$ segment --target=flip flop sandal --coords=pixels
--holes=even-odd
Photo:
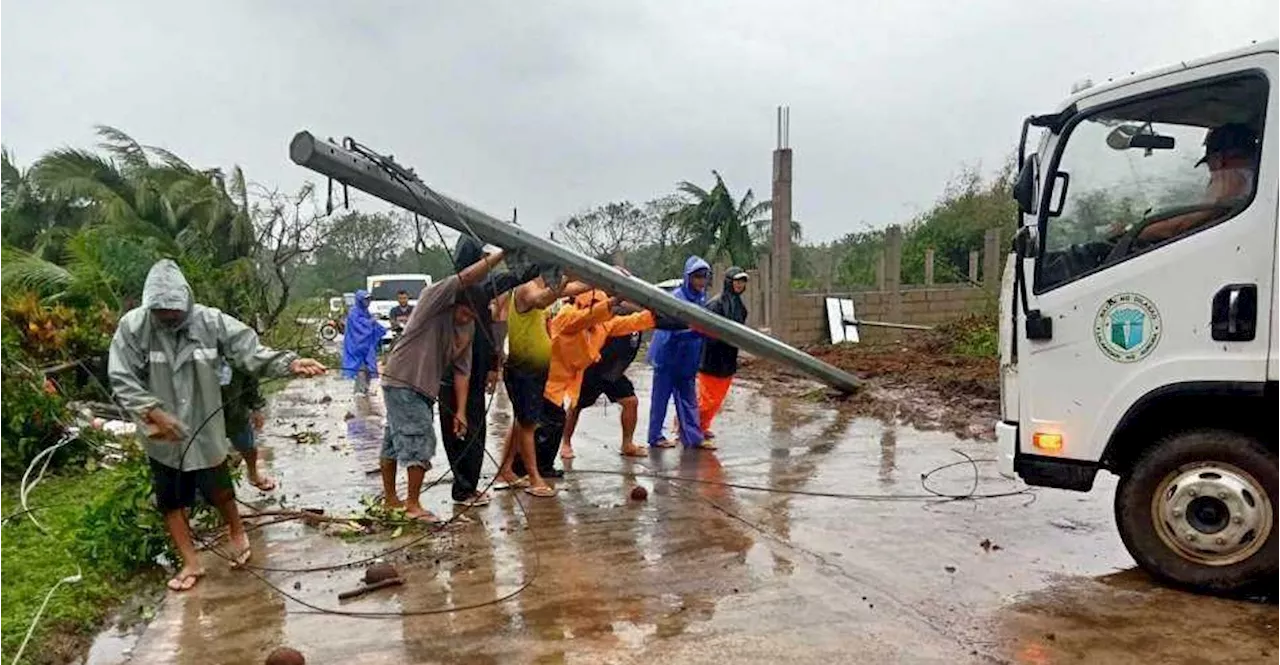
[[[428,512],[417,515],[409,515],[408,518],[415,521],[431,526],[440,524],[442,520],[437,516]]]
[[[557,492],[554,488],[547,486],[540,487],[526,487],[524,490],[525,493],[538,498],[550,498],[555,497]]]
[[[704,440],[703,442],[692,447],[697,449],[706,450],[718,450],[718,447],[713,443],[709,441]]]
[[[277,484],[274,478],[268,477],[269,478],[262,479],[257,483],[251,482],[250,484],[252,485],[260,491],[265,492],[269,492],[273,491],[277,488]]]
[[[508,482],[499,482],[494,485],[493,490],[498,491],[505,491],[526,488],[529,484],[529,480],[527,476],[522,476],[514,481]]]
[[[560,454],[560,458],[563,460],[570,460],[575,458],[575,454],[573,450],[568,450]]]
[[[704,439],[715,439],[716,435],[712,432],[708,431],[703,433]]]
[[[653,447],[668,449],[677,447],[677,442],[665,438],[660,440],[653,444]]]
[[[246,547],[233,555],[231,563],[231,569],[237,569],[243,567],[248,563],[252,556],[252,547]]]
[[[190,590],[196,586],[205,573],[203,571],[198,573],[190,573],[178,575],[168,580],[166,585],[169,590],[176,592],[184,592]]]
[[[463,500],[454,499],[453,504],[459,506],[464,506],[477,507],[489,505],[491,502],[491,497],[484,493],[483,495],[473,496]]]
[[[625,450],[620,451],[620,455],[624,457],[639,458],[647,457],[648,451],[646,447],[642,446],[638,446],[629,451]]]

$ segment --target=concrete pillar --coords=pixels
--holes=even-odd
[[[760,255],[758,262],[760,277],[757,287],[760,291],[761,312],[760,323],[761,327],[772,329],[774,320],[773,313],[773,304],[772,258],[770,254],[766,253]]]
[[[756,329],[763,327],[765,309],[764,286],[764,280],[759,269],[746,270],[749,280],[745,300],[748,311],[747,325]]]
[[[888,294],[888,317],[891,322],[901,322],[903,318],[901,279],[901,264],[903,239],[901,227],[895,225],[887,228],[885,238],[885,290]]]
[[[774,337],[786,342],[786,324],[789,320],[789,302],[791,294],[791,239],[790,232],[792,216],[792,171],[793,153],[789,147],[780,147],[773,152],[771,277],[772,303],[770,314],[772,318],[771,329]]]
[[[976,251],[971,251],[969,254],[968,271],[968,280],[971,284],[975,285],[979,283],[979,258],[980,252]]]
[[[984,237],[982,279],[984,288],[993,291],[998,290],[1000,285],[1000,273],[1003,258],[1000,251],[1000,232],[998,228],[992,228],[987,230]]]
[[[935,251],[932,247],[925,250],[924,265],[924,281],[925,285],[930,287],[934,285],[935,281]]]

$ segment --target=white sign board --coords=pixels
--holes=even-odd
[[[831,343],[836,344],[846,342],[856,343],[860,341],[859,332],[857,326],[846,322],[856,320],[853,301],[849,299],[826,298],[825,303]]]

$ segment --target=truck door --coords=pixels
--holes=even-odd
[[[1277,223],[1277,132],[1274,98],[1277,55],[1266,53],[1240,57],[1154,77],[1082,98],[1047,159],[1039,210],[1039,254],[1028,263],[1029,305],[1052,323],[1031,333],[1020,325],[1020,380],[1024,387],[1019,407],[1019,454],[1097,462],[1112,431],[1130,405],[1155,389],[1191,381],[1265,382],[1273,333],[1271,311]]]

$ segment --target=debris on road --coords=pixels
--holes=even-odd
[[[404,581],[399,572],[393,565],[383,562],[370,565],[366,571],[360,587],[339,593],[337,598],[341,601],[353,599],[374,591],[389,587],[402,585]]]
[[[289,647],[278,647],[269,654],[265,661],[265,665],[305,665],[306,661],[305,657],[298,651]]]
[[[632,489],[630,493],[630,498],[634,501],[646,501],[648,497],[648,491],[643,485],[638,485]]]

